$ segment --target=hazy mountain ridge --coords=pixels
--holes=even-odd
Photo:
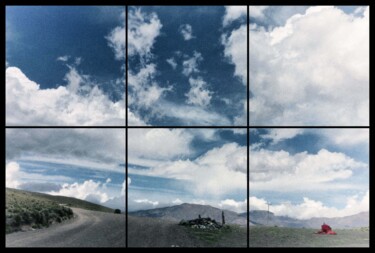
[[[233,224],[246,225],[246,215],[236,213],[236,212],[221,209],[206,205],[190,204],[185,203],[183,204],[169,207],[159,208],[147,210],[142,210],[131,212],[129,212],[129,215],[141,217],[148,217],[164,219],[178,222],[183,219],[185,220],[196,219],[200,214],[202,218],[203,217],[208,217],[212,218],[221,223],[222,217],[222,211],[224,211],[226,224]]]
[[[368,227],[369,225],[369,212],[363,212],[353,215],[342,217],[329,218],[323,217],[319,217],[302,220],[293,218],[286,216],[277,216],[270,212],[268,217],[267,211],[256,210],[254,211],[250,211],[250,222],[254,225],[264,225],[285,227],[289,227],[302,228],[302,227],[309,228],[319,228],[324,222],[328,224],[334,228],[345,228]]]
[[[369,226],[369,212],[364,212],[349,216],[343,217],[330,218],[320,217],[303,220],[293,218],[286,216],[277,216],[270,212],[268,217],[267,211],[257,210],[253,211],[250,211],[250,226],[267,226],[265,225],[282,227],[307,228],[319,228],[324,221],[334,228],[344,228],[367,227]],[[199,214],[202,217],[209,217],[214,219],[219,222],[221,222],[222,209],[216,208],[211,206],[205,205],[192,204],[184,203],[185,204],[161,208],[129,212],[129,215],[141,217],[145,217],[158,218],[178,222],[183,219],[188,220],[197,218]],[[224,209],[226,223],[231,224],[235,224],[246,225],[247,219],[246,213],[238,213]]]

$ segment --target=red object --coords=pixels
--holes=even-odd
[[[330,226],[324,223],[321,227],[321,230],[315,233],[316,234],[321,234],[336,235],[336,231],[335,233]]]

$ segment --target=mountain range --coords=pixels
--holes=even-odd
[[[344,228],[369,227],[369,212],[362,212],[354,215],[342,217],[328,218],[322,217],[306,219],[302,220],[293,218],[286,216],[276,216],[274,213],[261,210],[250,211],[250,226],[273,226],[286,227],[303,228],[301,227],[310,228],[319,228],[324,222],[335,228]],[[184,203],[184,204],[161,208],[128,212],[132,216],[158,218],[178,222],[183,219],[185,220],[196,219],[199,215],[202,217],[210,217],[221,223],[221,219],[222,211],[224,211],[226,223],[231,224],[236,224],[245,226],[247,222],[247,217],[246,213],[238,213],[227,210],[223,210],[207,205],[190,204]]]

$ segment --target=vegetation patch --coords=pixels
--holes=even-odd
[[[54,223],[60,223],[65,220],[69,219],[73,217],[73,211],[68,207],[62,204],[46,199],[34,195],[34,193],[10,189],[6,189],[6,210],[5,214],[6,218],[6,233],[10,233],[23,230],[35,229],[47,227]]]

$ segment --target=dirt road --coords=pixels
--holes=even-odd
[[[204,246],[201,241],[199,241],[187,234],[183,227],[179,226],[174,222],[166,221],[167,220],[149,218],[143,217],[139,217],[129,216],[129,225],[128,230],[129,236],[128,241],[129,247],[199,247]]]
[[[6,235],[6,247],[125,247],[125,215],[121,214],[115,214],[85,210],[76,208],[73,208],[74,213],[77,217],[63,224],[57,224],[48,228],[25,232],[19,232]]]

